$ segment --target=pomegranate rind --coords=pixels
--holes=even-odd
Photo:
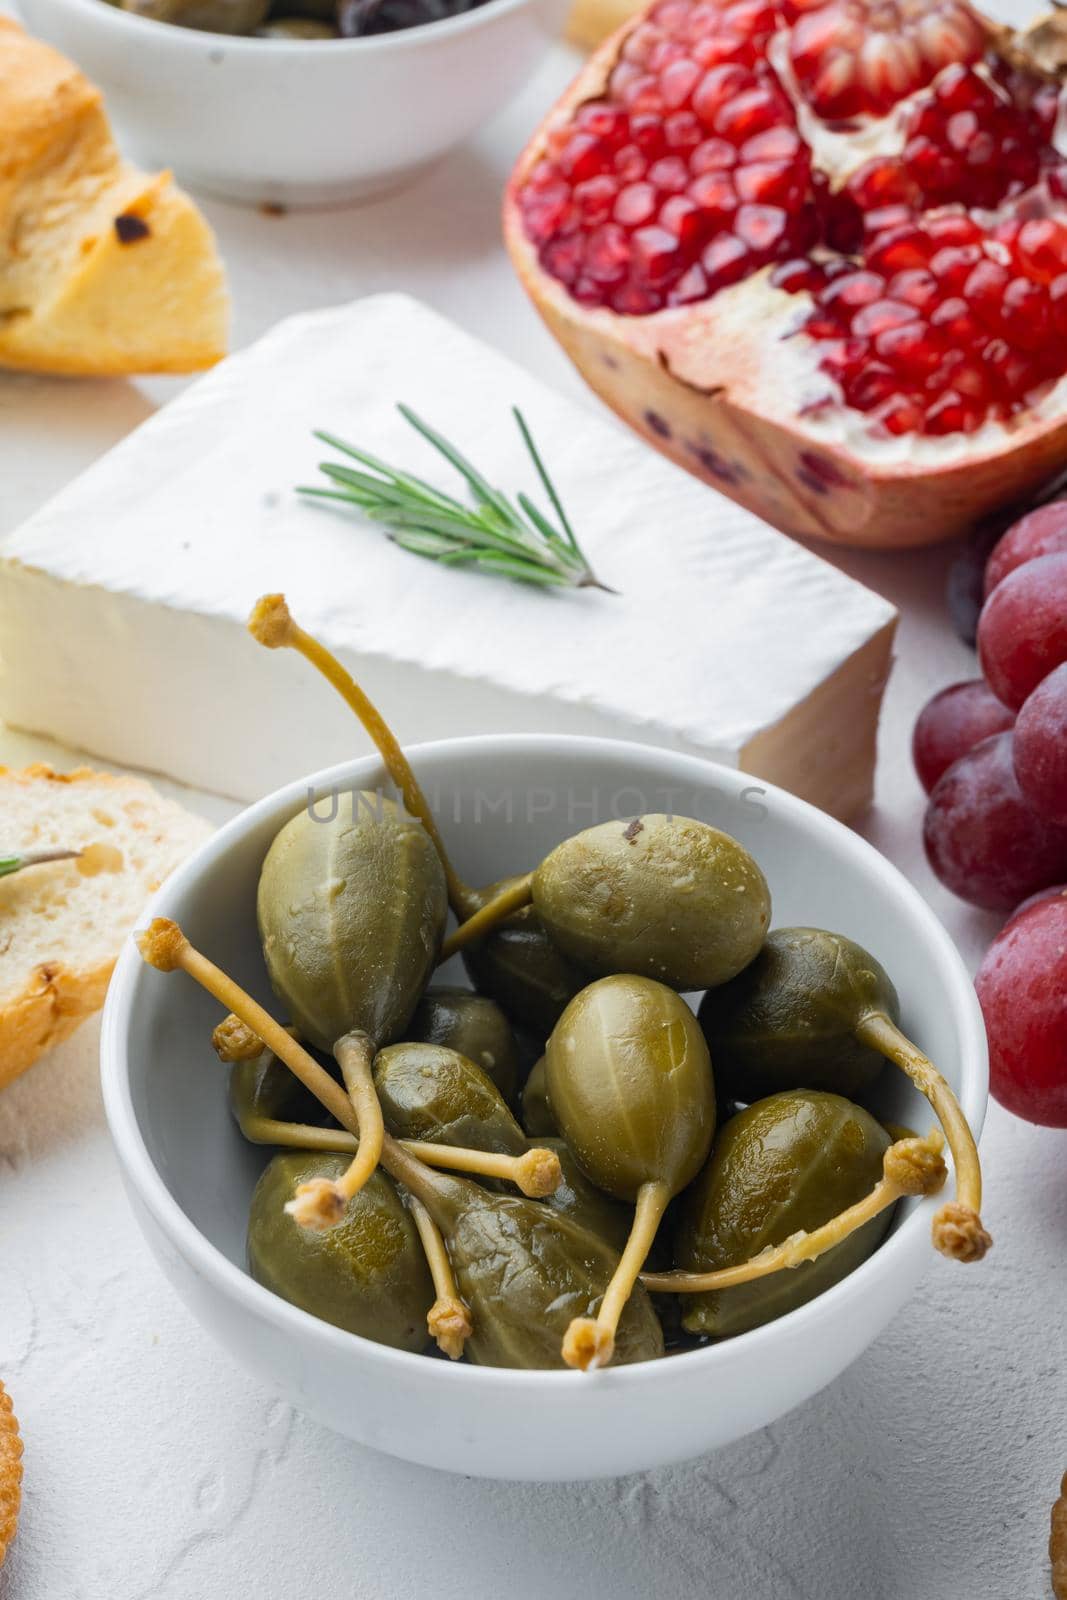
[[[785,415],[774,395],[774,368],[780,352],[757,313],[746,330],[725,314],[726,295],[759,292],[753,287],[765,272],[705,301],[628,318],[605,307],[585,307],[542,268],[524,225],[517,198],[534,166],[548,155],[548,134],[570,123],[579,105],[602,96],[625,41],[647,18],[643,9],[605,41],[554,106],[519,158],[505,191],[503,217],[505,242],[518,277],[541,317],[590,387],[617,415],[667,457],[787,534],[849,546],[884,549],[916,548],[957,537],[1003,506],[1025,501],[1059,472],[1067,453],[1067,415],[1025,411],[964,441],[917,439],[912,459],[881,459],[877,442],[864,439],[861,414],[849,413],[857,424],[848,441],[829,437],[826,429],[799,415]]]

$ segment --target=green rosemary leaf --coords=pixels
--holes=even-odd
[[[447,460],[462,474],[477,498],[495,509],[505,521],[512,522],[516,519],[505,498],[498,490],[494,489],[461,452],[414,413],[410,408],[401,404],[397,406],[401,415]]]
[[[399,547],[444,565],[476,567],[483,571],[541,587],[603,587],[591,571],[523,415],[514,407],[514,417],[559,527],[523,492],[514,501],[492,486],[459,449],[405,405],[398,406],[401,415],[464,479],[474,504],[466,504],[329,433],[317,430],[314,436],[359,464],[361,471],[334,461],[321,462],[320,469],[331,486],[301,486],[298,494],[353,507],[380,525]]]
[[[578,545],[577,540],[554,485],[550,478],[524,418],[518,407],[513,407],[513,413],[526,446],[546,492],[564,530],[571,549],[581,558],[583,566],[587,566]]]

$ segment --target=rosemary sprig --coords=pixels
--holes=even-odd
[[[399,414],[449,462],[465,481],[473,504],[462,502],[326,432],[316,430],[314,437],[359,463],[362,471],[334,462],[321,462],[320,469],[331,482],[331,488],[301,486],[297,492],[314,498],[354,505],[383,527],[394,542],[413,553],[452,566],[471,566],[515,580],[544,587],[596,588],[615,593],[597,579],[584,554],[521,412],[512,408],[520,433],[559,525],[555,524],[522,492],[515,503],[491,485],[452,443],[444,438],[402,403]]]
[[[80,850],[59,849],[0,856],[0,877],[10,875],[29,867],[46,863],[74,859],[82,854]]]

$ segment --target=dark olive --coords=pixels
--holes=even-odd
[[[558,1137],[539,1138],[538,1144],[555,1152],[559,1160],[563,1176],[557,1188],[541,1202],[585,1228],[620,1253],[626,1244],[633,1218],[632,1210],[612,1199],[588,1179],[566,1141]]]
[[[749,852],[730,835],[694,819],[652,813],[627,822],[611,822],[591,828],[560,844],[532,875],[533,903],[553,943],[582,968],[595,975],[631,973],[658,980],[677,990],[699,990],[726,983],[751,962],[763,943],[770,918],[770,896],[765,878]]]
[[[536,910],[528,905],[510,916],[480,941],[463,948],[463,960],[472,981],[480,991],[493,997],[515,1021],[545,1039],[569,1002],[588,980],[561,952],[548,935]],[[461,908],[462,917],[470,916],[520,879],[507,879],[479,891],[470,891]]]
[[[707,1158],[715,1128],[715,1089],[707,1047],[694,1014],[673,990],[644,976],[618,975],[593,982],[570,1003],[548,1041],[545,1060],[549,1098],[562,1133],[590,1181],[611,1195],[636,1206],[627,1247],[595,1319],[578,1317],[568,1330],[564,1351],[568,1364],[586,1369],[611,1361],[616,1323],[654,1241],[668,1203],[692,1180]]]
[[[135,15],[191,29],[229,35],[251,34],[268,15],[269,0],[119,0],[119,8]]]
[[[945,1205],[935,1217],[932,1231],[936,1248],[955,1260],[981,1260],[991,1242],[980,1220],[982,1188],[981,1168],[973,1135],[951,1086],[922,1051],[901,1031],[899,997],[887,973],[873,955],[845,936],[817,928],[793,927],[772,932],[758,958],[730,984],[704,996],[699,1016],[726,1094],[744,1102],[787,1088],[826,1088],[856,1099],[870,1088],[887,1059],[903,1070],[936,1111],[951,1151],[956,1172],[956,1200]]]
[[[248,1261],[254,1279],[307,1312],[348,1331],[395,1348],[416,1352],[428,1347],[427,1314],[435,1296],[417,1231],[390,1178],[377,1171],[351,1200],[339,1225],[321,1233],[300,1227],[284,1208],[298,1185],[316,1178],[339,1179],[348,1164],[345,1156],[294,1152],[275,1156],[260,1179],[253,1197],[248,1228]]]
[[[267,1049],[256,1057],[236,1060],[229,1070],[229,1103],[235,1118],[240,1125],[251,1116],[283,1121],[298,1120],[293,1108],[301,1095],[301,1087],[290,1071]]]
[[[319,819],[307,808],[280,829],[263,863],[257,898],[259,929],[271,982],[303,1037],[321,1049],[331,1052],[340,1038],[356,1029],[381,1045],[403,1031],[424,989],[437,956],[447,908],[444,874],[432,840],[420,823],[406,816],[393,802],[368,793],[348,798],[332,820]]]
[[[518,1085],[519,1061],[516,1041],[506,1015],[492,998],[460,988],[430,987],[419,1003],[406,1029],[407,1039],[449,1047],[474,1062],[491,1078],[505,1100],[512,1102]]]
[[[386,1125],[395,1137],[515,1155],[525,1154],[529,1143],[492,1080],[479,1066],[456,1051],[437,1045],[420,1043],[402,1043],[386,1048],[377,1055],[373,1069],[374,1080]]]
[[[561,1368],[564,1364],[560,1346],[572,1319],[594,1315],[618,1265],[618,1254],[603,1240],[542,1202],[492,1193],[467,1180],[426,1169],[405,1172],[392,1152],[395,1174],[417,1193],[445,1238],[459,1293],[470,1310],[473,1330],[465,1345],[469,1358],[477,1364],[513,1368]],[[623,1310],[616,1337],[615,1360],[624,1363],[655,1359],[663,1353],[663,1334],[647,1293],[639,1286]]]
[[[691,1272],[742,1264],[800,1231],[814,1231],[869,1194],[882,1178],[883,1158],[891,1139],[868,1112],[837,1094],[800,1090],[763,1098],[736,1115],[721,1129],[710,1161],[684,1199],[675,1238],[676,1265]],[[886,1232],[891,1214],[885,1211],[816,1260],[737,1287],[684,1297],[682,1321],[688,1332],[726,1337],[760,1326],[804,1304],[846,1276],[873,1252]]]
[[[532,1068],[523,1091],[521,1108],[523,1125],[530,1138],[540,1138],[559,1134],[558,1124],[548,1101],[546,1060],[542,1055]]]
[[[780,1090],[804,1087],[826,1089],[855,1099],[869,1090],[885,1064],[883,1055],[856,1037],[857,1023],[872,1010],[899,1020],[899,1001],[893,984],[880,964],[851,940],[814,928],[785,928],[771,932],[757,958],[730,983],[706,994],[698,1011],[723,1091],[747,1103]]]

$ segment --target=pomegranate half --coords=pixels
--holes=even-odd
[[[504,228],[513,263],[546,322],[596,393],[662,452],[790,534],[874,547],[916,546],[954,535],[993,509],[1024,499],[1067,465],[1067,98],[1061,92],[1065,12],[1019,35],[982,17],[963,0],[657,0],[602,45],[529,143],[507,187]]]

